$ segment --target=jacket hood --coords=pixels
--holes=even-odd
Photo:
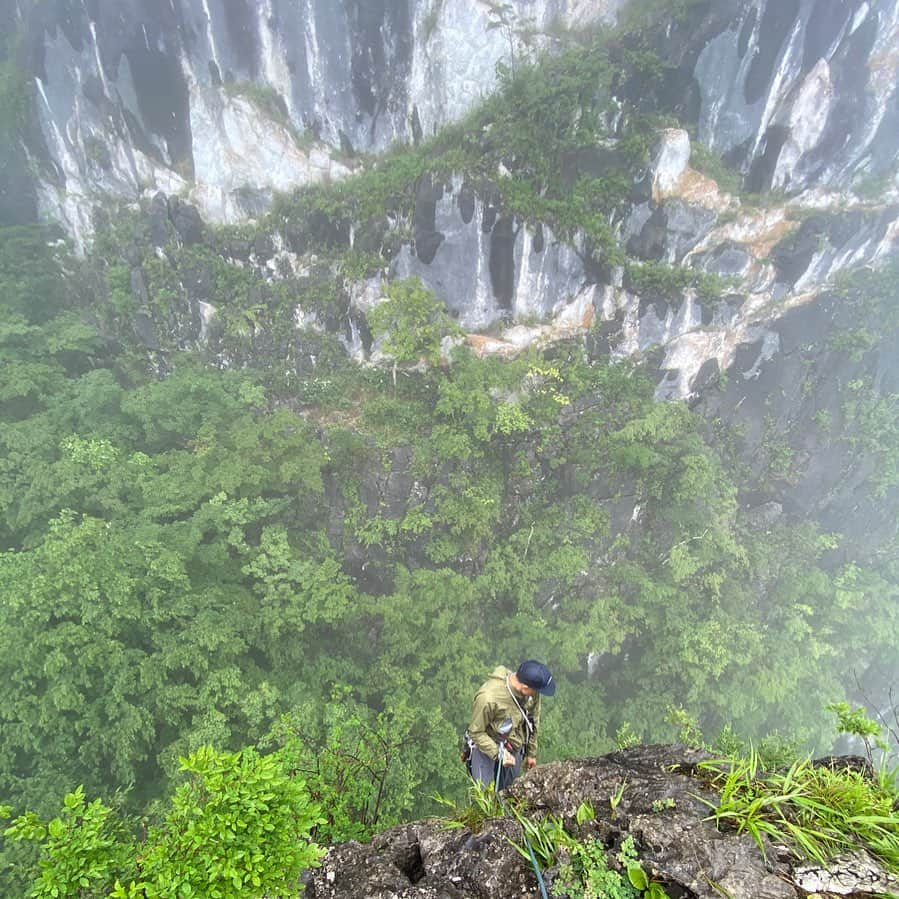
[[[493,670],[489,676],[492,680],[494,678],[505,681],[506,677],[514,672],[504,666],[500,665]]]

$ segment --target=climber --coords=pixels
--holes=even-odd
[[[499,790],[509,786],[519,774],[523,763],[528,770],[536,766],[537,739],[540,711],[540,695],[551,696],[555,693],[556,684],[547,666],[535,660],[526,660],[514,672],[500,665],[496,668],[475,695],[463,758],[473,779],[485,786],[496,783],[499,770]]]

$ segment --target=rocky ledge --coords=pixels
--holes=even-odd
[[[525,801],[529,816],[561,816],[567,830],[583,841],[600,840],[610,851],[610,860],[626,836],[633,836],[645,873],[663,884],[671,899],[721,899],[786,899],[811,896],[817,899],[874,897],[899,892],[899,881],[889,876],[866,854],[835,859],[829,870],[796,861],[786,850],[772,846],[763,854],[750,835],[719,831],[707,818],[710,809],[702,800],[714,802],[716,795],[697,774],[697,764],[708,755],[679,746],[638,747],[594,759],[553,763],[541,766],[521,778],[509,792],[514,798]],[[392,828],[378,835],[369,845],[352,842],[333,847],[308,882],[305,895],[310,899],[501,899],[540,896],[534,872],[508,841],[521,839],[521,829],[512,818],[489,819],[476,834],[467,829],[448,829],[443,821],[431,820]],[[595,819],[578,825],[575,812],[584,800],[594,805]],[[550,895],[562,896],[552,890],[554,868],[544,872]]]

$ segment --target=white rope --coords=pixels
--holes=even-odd
[[[521,714],[523,720],[528,730],[528,740],[525,742],[529,742],[533,732],[533,725],[528,715],[518,701],[510,685],[510,675],[507,675],[505,683],[510,696]]]

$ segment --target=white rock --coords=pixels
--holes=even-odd
[[[859,852],[845,855],[830,861],[828,869],[815,864],[794,868],[794,879],[805,893],[824,893],[835,896],[866,895],[893,893],[899,891],[899,879],[889,874],[867,854]]]
[[[238,192],[247,187],[263,191],[285,191],[302,184],[315,182],[339,174],[322,147],[309,154],[296,145],[292,132],[282,124],[272,121],[251,101],[242,97],[229,97],[217,88],[193,85],[191,96],[191,128],[196,179],[191,195],[204,217],[214,222],[235,222],[246,218],[246,211],[241,205]]]
[[[789,135],[779,155],[773,178],[774,187],[789,187],[793,170],[802,157],[816,146],[820,140],[830,114],[834,95],[829,64],[822,58],[808,74],[801,84],[788,119]]]
[[[352,283],[349,288],[350,300],[351,307],[365,315],[386,300],[384,293],[380,276],[376,276],[369,279]]]
[[[673,193],[687,169],[690,156],[690,141],[688,133],[682,129],[666,129],[661,133],[660,144],[651,163],[653,182],[653,198],[658,201]]]

